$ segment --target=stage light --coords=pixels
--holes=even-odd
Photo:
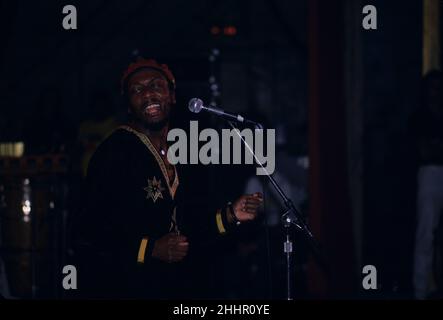
[[[24,147],[25,147],[23,142],[4,142],[0,143],[0,157],[22,157],[24,153]]]
[[[24,215],[26,216],[30,214],[31,210],[31,204],[29,200],[25,200],[22,206],[22,210]]]
[[[237,34],[237,30],[235,26],[226,26],[224,29],[224,34],[227,36],[235,36]]]

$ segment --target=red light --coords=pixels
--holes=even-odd
[[[237,30],[235,26],[226,26],[224,29],[224,34],[227,36],[235,36],[237,34]]]

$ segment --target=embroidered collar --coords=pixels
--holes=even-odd
[[[119,129],[123,129],[136,135],[141,141],[149,150],[154,156],[160,168],[166,182],[170,194],[172,199],[174,199],[178,185],[179,185],[179,180],[176,168],[174,165],[175,177],[171,186],[170,181],[165,164],[163,160],[150,140],[146,135],[135,130],[129,126],[124,125],[117,128]]]

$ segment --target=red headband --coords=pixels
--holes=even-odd
[[[149,68],[157,70],[161,72],[167,79],[172,85],[175,90],[175,79],[172,73],[166,64],[161,64],[157,63],[154,59],[146,59],[139,57],[136,62],[130,64],[124,73],[121,82],[121,89],[122,95],[125,91],[125,86],[128,79],[133,73],[140,69],[145,68]]]

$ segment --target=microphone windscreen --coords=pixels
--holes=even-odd
[[[198,113],[202,110],[203,106],[203,102],[201,99],[197,98],[193,98],[189,101],[188,106],[189,110],[194,113]]]

